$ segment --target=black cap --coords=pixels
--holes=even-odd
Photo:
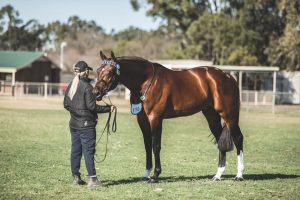
[[[74,71],[77,72],[83,72],[87,70],[87,69],[90,70],[94,70],[90,67],[89,67],[87,63],[83,61],[79,61],[75,64]]]

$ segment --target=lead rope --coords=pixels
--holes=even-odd
[[[107,135],[106,139],[105,152],[103,159],[101,161],[97,161],[96,158],[94,158],[95,162],[100,163],[102,163],[106,158],[108,150],[108,138],[110,134],[111,136],[111,132],[116,132],[117,128],[117,122],[116,124],[117,116],[117,109],[118,108],[114,107],[114,110],[111,112],[110,112],[105,126],[100,137],[96,143],[95,147],[95,151],[99,142],[104,134],[104,133],[106,129],[106,135]],[[114,112],[114,116],[111,129],[112,130],[110,131],[110,125],[111,117],[113,111]],[[108,95],[109,102],[110,100],[110,105],[113,105],[111,101],[109,96]],[[109,105],[103,99],[102,101],[107,105]]]

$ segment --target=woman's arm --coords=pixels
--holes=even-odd
[[[85,97],[86,107],[91,111],[98,113],[106,113],[111,111],[111,106],[107,105],[108,106],[101,106],[96,104],[96,99],[94,95],[92,93],[92,87],[87,87],[85,91]]]

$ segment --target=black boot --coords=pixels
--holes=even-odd
[[[90,177],[90,180],[87,187],[89,188],[93,188],[102,187],[103,186],[101,182],[96,178],[98,177]]]
[[[81,179],[80,175],[74,175],[73,178],[74,176],[73,184],[76,185],[84,185],[87,183]]]

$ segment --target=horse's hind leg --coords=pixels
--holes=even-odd
[[[243,181],[244,162],[243,149],[243,135],[237,122],[233,121],[230,121],[226,124],[228,124],[232,138],[237,150],[237,162],[238,160],[237,169],[237,174],[235,178],[235,180],[241,181],[242,179]]]
[[[223,129],[221,123],[221,118],[219,114],[212,108],[211,107],[202,111],[208,122],[209,126],[210,129],[215,138],[217,143],[218,143]],[[212,180],[221,180],[221,177],[225,170],[226,160],[226,151],[220,150],[219,151],[219,156],[218,169],[216,174],[213,178]]]

